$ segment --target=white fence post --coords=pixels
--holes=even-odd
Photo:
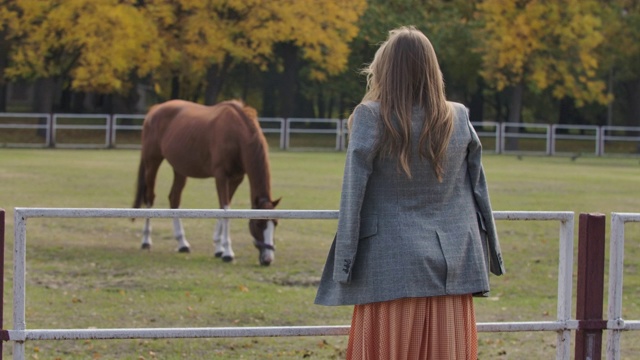
[[[620,341],[622,330],[640,330],[640,321],[625,321],[622,316],[622,310],[624,261],[625,225],[626,222],[640,222],[640,213],[612,213],[611,217],[609,270],[608,319],[607,326],[608,330],[607,345],[607,360],[619,360],[621,355],[620,352]]]

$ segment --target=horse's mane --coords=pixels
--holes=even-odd
[[[268,153],[268,144],[259,124],[257,110],[250,106],[246,105],[240,100],[231,100],[220,103],[229,105],[236,110],[240,118],[244,121],[251,133],[250,140],[248,144],[247,150],[248,159],[263,159],[263,161],[255,161],[250,164],[251,170],[258,174],[265,174],[263,178],[255,178],[254,181],[261,181],[266,185],[266,189],[270,189],[270,173]],[[260,199],[252,199],[252,208],[257,208]],[[244,171],[250,171],[246,167]]]
[[[241,117],[252,131],[256,131],[261,130],[258,120],[257,111],[256,109],[250,106],[246,105],[243,101],[239,100],[229,100],[220,104],[226,104],[230,105],[236,109]]]

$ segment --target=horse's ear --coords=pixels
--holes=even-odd
[[[279,198],[273,201],[272,202],[273,207],[275,208],[279,203],[282,199],[282,197]]]

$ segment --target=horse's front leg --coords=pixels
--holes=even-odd
[[[171,209],[179,209],[181,198],[181,194],[186,184],[187,177],[174,170],[174,179],[169,197],[169,200]],[[178,242],[178,252],[190,252],[190,245],[186,238],[183,226],[181,220],[177,217],[173,219],[174,237]]]
[[[178,252],[186,253],[190,252],[190,245],[186,238],[183,226],[180,218],[173,218],[174,236],[178,243]]]
[[[141,249],[151,250],[150,249],[152,244],[151,235],[151,230],[150,219],[146,217],[145,221],[142,236],[142,240]]]
[[[229,219],[218,219],[214,233],[215,256],[220,257],[226,262],[231,262],[236,257],[232,249],[230,235],[230,223]],[[226,173],[222,172],[216,174],[215,178],[219,204],[221,208],[225,210],[229,209],[231,200],[236,190],[243,179],[243,175],[229,177]]]
[[[215,227],[213,236],[215,251],[215,256],[220,257],[226,262],[231,262],[235,257],[234,253],[231,246],[230,231],[230,223],[229,219],[218,219]],[[228,205],[223,208],[228,210]]]

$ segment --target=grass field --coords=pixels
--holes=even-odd
[[[30,219],[27,228],[27,328],[213,327],[242,326],[348,325],[352,308],[313,306],[316,287],[336,225],[334,220],[281,220],[276,232],[277,246],[276,261],[269,267],[260,267],[244,221],[232,220],[232,234],[237,260],[231,265],[214,258],[211,234],[214,224],[211,220],[185,219],[185,232],[193,248],[190,254],[176,254],[170,220],[153,221],[153,250],[140,251],[142,222],[125,219]],[[44,150],[0,149],[0,207],[7,211],[4,328],[11,329],[13,212],[14,207],[94,207],[121,208],[131,206],[139,152],[135,150]],[[496,156],[484,157],[494,210],[575,211],[577,217],[580,212],[640,212],[640,165],[637,159],[579,157],[575,162],[567,158]],[[301,359],[343,359],[347,337],[143,340],[28,341],[26,349],[29,359]],[[504,277],[492,277],[492,297],[475,301],[479,322],[554,320],[556,309],[558,246],[558,223],[550,222],[499,221],[498,226],[507,272]],[[285,152],[271,151],[273,197],[283,197],[280,209],[338,209],[344,152]],[[555,333],[480,333],[480,359],[550,359],[555,357]],[[640,319],[640,224],[627,224],[623,311],[625,319]],[[189,180],[183,196],[183,208],[213,208],[217,205],[213,180]],[[167,197],[171,181],[171,169],[165,164],[161,168],[157,189],[157,208],[168,208]],[[623,334],[623,359],[635,359],[640,349],[640,333],[630,332]],[[249,208],[247,184],[243,182],[233,202],[233,209]],[[5,342],[3,356],[11,358],[11,346]]]

